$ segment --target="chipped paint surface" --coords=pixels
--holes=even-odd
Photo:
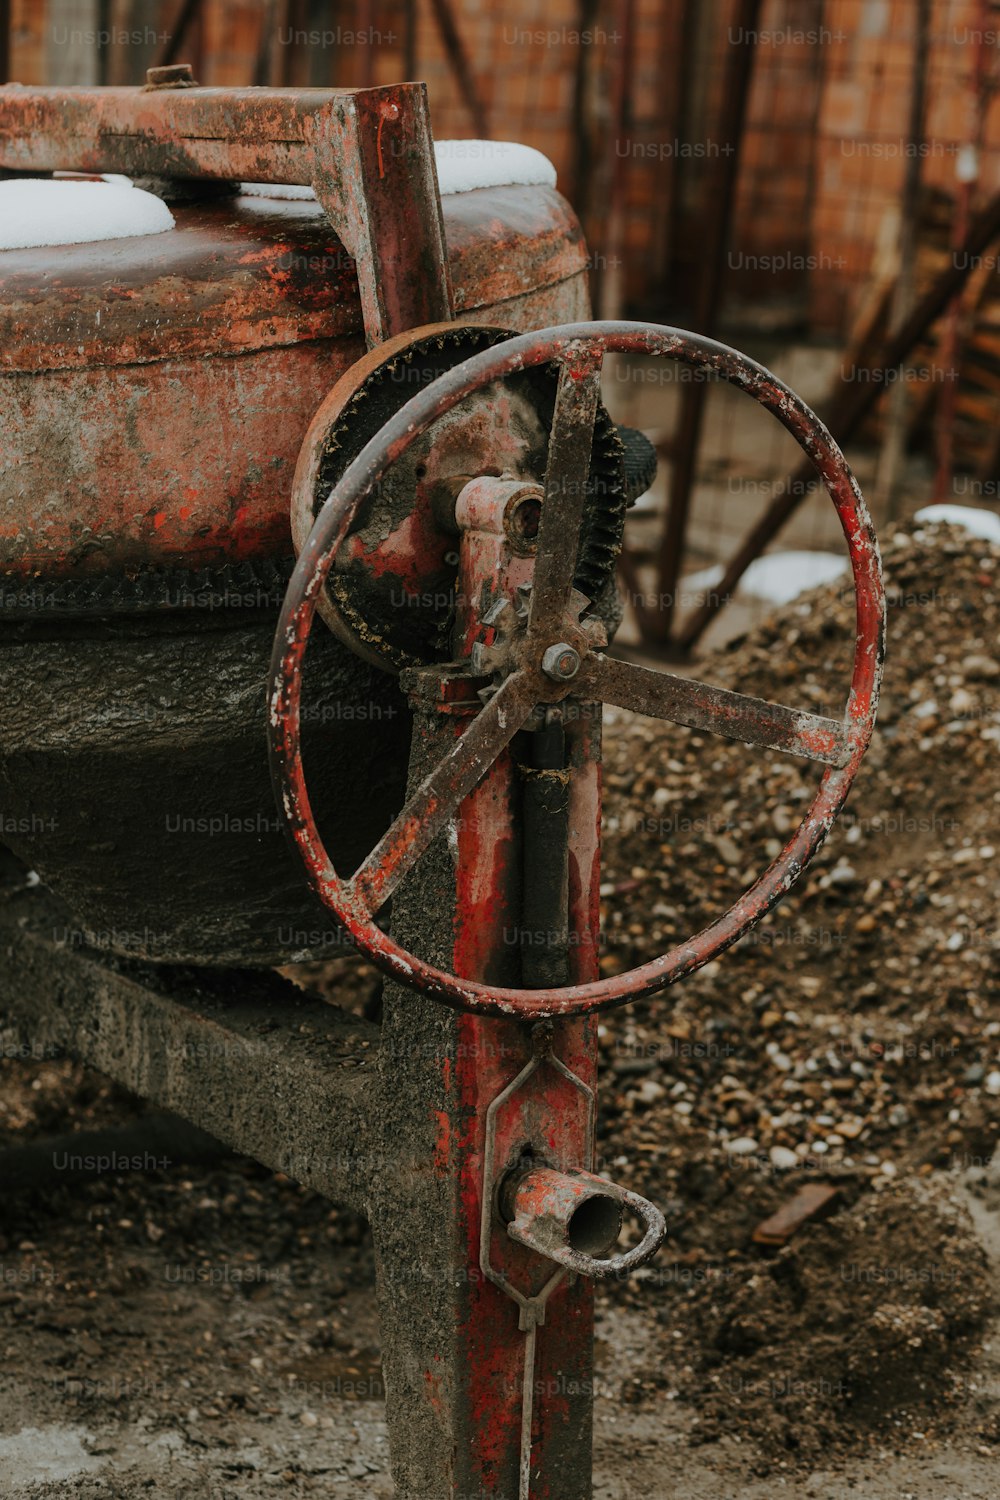
[[[285,649],[279,628],[273,668],[284,711],[272,743],[277,782],[292,786],[297,814],[290,825],[317,890],[347,924],[359,946],[384,970],[400,976],[404,962],[415,986],[455,1006],[486,1014],[540,1017],[584,1013],[655,993],[717,956],[763,918],[781,898],[819,848],[850,789],[873,729],[884,648],[885,606],[878,549],[868,512],[845,458],[817,416],[767,370],[723,345],[677,330],[646,325],[606,323],[568,326],[525,335],[471,358],[413,398],[356,459],[318,517],[290,587],[284,615],[295,624],[295,644]],[[754,396],[783,423],[815,462],[840,516],[850,555],[857,602],[857,636],[849,701],[845,712],[847,756],[840,749],[841,726],[809,716],[792,715],[796,751],[829,763],[811,807],[777,859],[726,913],[688,941],[655,960],[625,974],[547,991],[518,990],[460,978],[405,954],[359,910],[352,889],[332,873],[309,810],[298,747],[299,671],[313,611],[306,584],[326,576],[359,504],[397,457],[442,414],[479,387],[517,370],[559,358],[577,379],[582,345],[602,350],[660,355],[715,372]],[[539,701],[553,701],[552,685],[524,668]],[[617,673],[621,664],[606,664],[587,681],[592,690],[605,671]],[[752,700],[744,699],[742,729],[753,722]],[[764,705],[773,718],[791,714],[779,705]]]

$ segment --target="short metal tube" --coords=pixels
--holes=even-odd
[[[641,1196],[585,1171],[573,1169],[563,1172],[526,1162],[509,1174],[498,1195],[498,1206],[509,1236],[520,1244],[578,1274],[599,1279],[626,1276],[654,1255],[666,1233],[666,1225],[661,1211]],[[613,1253],[621,1228],[623,1210],[627,1208],[642,1222],[644,1233],[639,1243],[630,1249]]]
[[[622,1220],[622,1202],[617,1192],[601,1178],[585,1172],[564,1173],[541,1165],[524,1171],[506,1194],[513,1215],[507,1226],[508,1234],[517,1241],[549,1258],[559,1258],[567,1253],[596,1257],[608,1253],[617,1242]]]

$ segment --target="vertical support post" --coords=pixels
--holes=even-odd
[[[931,0],[917,0],[914,22],[914,39],[907,146],[908,152],[900,209],[898,240],[898,272],[892,298],[890,324],[896,331],[910,314],[915,300],[915,282],[923,163],[928,54],[930,41]],[[895,519],[897,504],[897,477],[905,452],[909,413],[909,405],[906,382],[898,379],[888,393],[885,404],[885,427],[877,474],[877,488],[888,519]]]
[[[340,239],[356,263],[365,332],[370,346],[426,323],[452,319],[452,291],[425,85],[404,84],[363,90],[204,89],[199,87],[136,89],[0,89],[0,170],[33,171],[67,169],[216,180],[249,180],[311,185]]]
[[[678,585],[684,562],[690,504],[697,475],[697,464],[707,397],[705,382],[684,385],[677,428],[669,449],[670,475],[667,510],[658,552],[657,607],[642,606],[637,614],[643,640],[664,647],[672,630]],[[725,103],[721,129],[727,154],[719,159],[714,168],[705,238],[707,245],[705,269],[699,286],[696,331],[711,336],[717,321],[724,282],[724,274],[755,55],[755,43],[739,43],[727,66]],[[756,37],[762,0],[739,0],[737,22],[741,36]]]
[[[370,346],[424,324],[452,319],[453,299],[425,85],[413,84],[390,89],[376,88],[345,94],[336,110],[307,119],[304,131],[315,152],[311,182],[340,238],[356,261],[366,336]]]
[[[531,1057],[530,1031],[519,1023],[460,1014],[391,982],[385,993],[376,1172],[370,1212],[376,1249],[380,1317],[394,1478],[398,1500],[519,1500],[526,1343],[515,1303],[481,1273],[480,1238],[487,1108]],[[463,975],[521,984],[521,940],[532,915],[524,913],[518,770],[512,754],[504,754],[466,801],[450,837],[436,841],[396,896],[392,926],[410,949]],[[537,1335],[532,1385],[531,1500],[588,1500],[591,1493],[593,1292],[588,1281],[569,1278],[553,1292]],[[570,975],[573,982],[596,977],[600,708],[574,718],[568,731]],[[416,708],[411,774],[415,782],[439,759],[480,703],[465,700],[469,680],[430,670],[410,673],[406,684]],[[586,1018],[555,1026],[552,1051],[590,1088],[596,1081],[596,1024]],[[576,1139],[565,1150],[578,1157],[588,1143]]]

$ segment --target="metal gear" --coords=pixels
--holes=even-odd
[[[556,371],[547,367],[523,371],[463,402],[399,460],[358,514],[321,600],[320,611],[333,630],[364,658],[391,671],[448,660],[450,656],[457,554],[454,502],[462,483],[478,474],[501,474],[539,483],[543,480],[556,386]],[[472,355],[515,336],[510,330],[475,326],[441,325],[390,341],[358,364],[333,388],[307,435],[295,480],[292,511],[293,534],[300,549],[325,499],[356,456],[412,394]],[[612,584],[629,497],[623,445],[615,425],[602,405],[596,421],[584,523],[575,583],[589,601],[603,596]]]

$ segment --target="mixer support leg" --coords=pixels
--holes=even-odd
[[[590,1500],[593,1366],[593,1290],[586,1279],[569,1277],[553,1291],[536,1334],[533,1366],[526,1361],[526,1333],[519,1328],[518,1307],[480,1269],[480,1233],[486,1110],[532,1056],[531,1029],[519,1022],[463,1015],[394,983],[387,983],[381,1050],[381,1085],[373,1122],[370,1215],[374,1233],[393,1472],[398,1500]],[[505,754],[464,804],[453,835],[434,844],[394,898],[393,931],[412,950],[461,974],[518,984],[525,927],[520,773],[513,757]],[[566,735],[570,746],[569,973],[572,982],[594,977],[596,944],[599,719],[585,714]],[[428,671],[410,675],[416,714],[410,776],[418,780],[480,704],[463,700],[469,684]],[[590,1018],[555,1024],[552,1049],[589,1087],[594,1084],[596,1025]],[[555,1141],[556,1151],[579,1157],[589,1143],[567,1138],[553,1092],[551,1120],[546,1117],[546,1083],[541,1074],[528,1110]],[[527,1408],[531,1425],[529,1488],[521,1478],[522,1415]],[[532,1399],[524,1406],[526,1370]]]

